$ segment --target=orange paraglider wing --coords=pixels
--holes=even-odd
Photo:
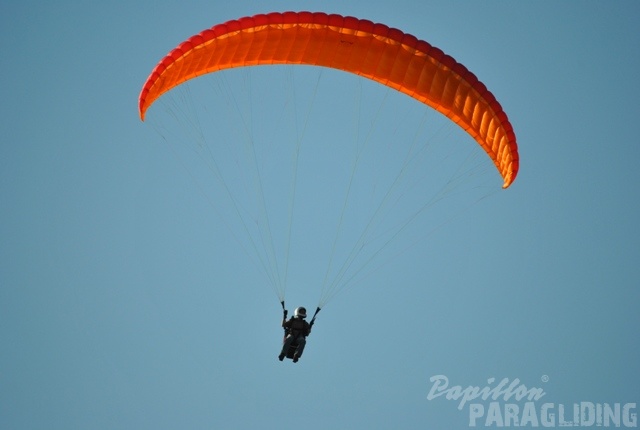
[[[480,144],[493,161],[504,180],[504,189],[515,180],[519,167],[519,159],[515,135],[506,114],[491,92],[470,72],[461,64],[428,43],[394,28],[353,17],[306,12],[286,12],[246,17],[215,26],[187,39],[160,61],[146,81],[139,97],[139,110],[142,121],[149,106],[164,93],[192,78],[208,73],[235,67],[275,64],[302,64],[328,67],[353,73],[376,81],[404,93],[437,110],[459,125]]]

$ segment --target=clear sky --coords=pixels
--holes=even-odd
[[[640,5],[635,1],[531,2],[392,1],[229,1],[47,2],[7,0],[0,5],[1,76],[0,143],[0,429],[143,429],[208,428],[464,429],[470,427],[471,404],[430,395],[435,375],[446,375],[451,386],[495,387],[505,378],[546,393],[533,403],[539,420],[543,403],[552,403],[558,427],[560,405],[566,405],[566,420],[572,420],[573,403],[616,404],[640,403],[640,299],[639,158]],[[345,289],[324,307],[300,363],[278,362],[281,308],[265,276],[229,221],[210,184],[200,180],[187,150],[158,128],[163,108],[149,111],[157,120],[139,121],[137,95],[154,65],[179,42],[217,23],[259,12],[309,10],[356,16],[395,27],[437,46],[473,71],[502,104],[516,130],[522,167],[516,182],[505,191],[494,174],[490,197],[450,216],[442,228],[413,225],[410,234],[388,248],[389,254],[362,280]],[[307,266],[327,258],[324,224],[330,210],[320,204],[294,226],[286,306],[316,307],[321,275]],[[335,119],[318,114],[324,129],[309,128],[304,136],[349,136],[355,133],[336,119],[353,113],[348,101],[336,106]],[[526,400],[495,398],[504,422],[506,404],[516,404],[521,420]],[[300,180],[318,177],[313,164],[300,159]],[[353,82],[323,72],[319,88]],[[375,87],[357,84],[365,111]],[[475,426],[484,428],[491,398],[474,400],[486,410]],[[217,120],[228,112],[212,101],[207,113]],[[255,136],[261,133],[260,111],[252,111]],[[252,74],[252,96],[265,101]],[[384,162],[371,169],[385,177]],[[267,153],[261,164],[276,170]],[[232,76],[221,87],[238,85]],[[405,141],[388,130],[390,140]],[[280,194],[265,190],[277,202]]]

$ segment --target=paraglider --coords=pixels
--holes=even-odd
[[[306,308],[302,307],[297,307],[294,312],[294,316],[290,319],[286,321],[287,311],[284,310],[282,325],[285,331],[282,350],[278,358],[281,362],[285,357],[290,358],[296,363],[302,355],[306,344],[306,337],[311,333],[311,324],[305,321],[306,315]]]
[[[502,178],[503,188],[510,187],[519,172],[519,157],[515,134],[509,119],[492,93],[464,66],[428,43],[394,28],[367,20],[317,12],[286,12],[255,15],[213,26],[181,43],[157,64],[142,87],[138,104],[140,118],[144,121],[148,110],[161,96],[191,79],[228,69],[252,66],[287,65],[309,65],[340,70],[380,83],[434,109],[462,128],[482,149]],[[382,206],[393,200],[386,196],[354,245],[354,252],[348,256],[339,273],[338,278],[323,296],[310,323],[305,322],[306,308],[296,307],[293,318],[287,321],[287,312],[284,307],[284,288],[277,291],[284,313],[282,324],[285,335],[279,359],[290,358],[296,363],[303,352],[318,311],[337,291],[335,284],[351,282],[352,277],[345,276],[345,272],[355,261],[354,255],[365,247],[365,239]],[[394,231],[400,231],[418,214],[432,203],[428,202],[402,221]],[[272,238],[269,231],[251,243],[268,243]],[[276,276],[270,276],[272,283],[286,282],[286,268],[283,282]],[[267,267],[274,258],[261,258],[261,263]],[[262,223],[251,224],[269,229],[269,219]],[[273,243],[268,252],[274,252]],[[249,230],[245,222],[244,231]]]
[[[304,12],[284,12],[247,17],[217,25],[187,39],[160,61],[146,81],[139,96],[139,116],[144,120],[147,109],[164,93],[193,78],[228,68],[280,64],[302,64],[328,67],[353,73],[374,80],[408,95],[432,107],[454,121],[478,142],[493,161],[504,180],[503,188],[508,187],[515,179],[520,166],[515,135],[506,114],[491,92],[470,71],[437,48],[402,31],[366,20],[332,14]]]

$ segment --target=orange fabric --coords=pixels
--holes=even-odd
[[[479,143],[494,162],[504,181],[504,188],[508,187],[516,177],[519,166],[516,138],[508,118],[495,98],[477,78],[463,66],[436,48],[396,29],[351,17],[305,12],[287,12],[247,17],[218,25],[190,38],[168,54],[154,69],[144,85],[139,98],[139,112],[143,120],[147,109],[157,98],[174,87],[194,77],[224,69],[254,65],[281,64],[304,64],[328,67],[343,70],[374,80],[404,93],[436,109],[458,124]]]

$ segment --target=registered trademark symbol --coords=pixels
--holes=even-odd
[[[545,383],[549,381],[549,376],[545,374],[544,376],[543,374],[541,378],[542,382],[546,382]]]

